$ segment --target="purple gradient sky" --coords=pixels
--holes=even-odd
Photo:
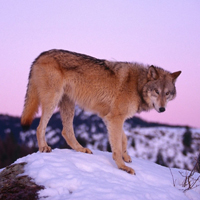
[[[95,0],[77,1],[55,0],[47,1],[33,0],[29,1],[23,0],[18,1],[14,0],[2,1],[0,7],[0,58],[1,62],[0,71],[0,113],[20,116],[23,108],[24,99],[30,66],[34,59],[43,51],[55,48],[60,49],[65,49],[87,54],[99,58],[120,61],[135,61],[147,64],[153,64],[164,68],[172,72],[182,70],[182,73],[177,81],[177,88],[178,94],[176,99],[168,104],[166,112],[160,114],[155,111],[151,111],[147,113],[140,114],[141,117],[149,121],[162,122],[171,124],[188,125],[196,127],[200,127],[200,45],[200,1],[194,0],[187,1],[183,0],[153,1],[133,1],[123,0],[119,1]]]

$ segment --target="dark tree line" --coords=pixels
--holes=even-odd
[[[13,133],[12,132],[8,132],[10,133],[7,133],[4,139],[0,139],[0,168],[3,168],[11,164],[19,158],[27,155],[37,151],[37,149],[33,147],[34,148],[30,148],[23,144],[22,145],[18,144]]]

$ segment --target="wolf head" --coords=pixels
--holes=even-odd
[[[148,69],[147,76],[147,82],[144,87],[143,90],[143,95],[144,99],[152,109],[153,107],[158,112],[164,112],[166,108],[166,106],[169,101],[174,99],[176,95],[176,91],[175,84],[176,80],[181,73],[181,71],[176,71],[178,72],[171,73],[160,68],[152,66],[151,65]]]

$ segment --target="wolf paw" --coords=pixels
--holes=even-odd
[[[39,149],[40,152],[51,152],[51,147],[50,147],[47,145],[48,146],[44,146],[40,148]]]
[[[128,163],[131,163],[132,161],[131,157],[127,154],[123,155],[123,160]]]
[[[127,173],[131,174],[136,175],[135,171],[131,168],[130,167],[123,165],[125,166],[123,166],[118,169],[120,169],[127,172]]]
[[[93,154],[91,150],[87,148],[82,148],[77,150],[80,152],[86,153],[90,154]]]

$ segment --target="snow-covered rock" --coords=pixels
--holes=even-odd
[[[24,175],[27,175],[33,179],[36,184],[44,186],[45,190],[40,190],[39,195],[40,199],[51,200],[63,200],[67,199],[80,200],[86,200],[90,199],[101,200],[117,199],[132,200],[162,200],[200,200],[200,187],[195,187],[196,186],[200,185],[200,181],[198,181],[194,187],[194,189],[183,191],[188,188],[183,186],[184,179],[184,174],[188,173],[187,171],[173,168],[170,170],[169,168],[161,166],[149,161],[132,157],[132,163],[126,164],[135,169],[137,175],[131,175],[123,171],[118,169],[114,161],[113,161],[111,153],[93,150],[93,154],[86,154],[65,149],[55,149],[50,153],[42,153],[38,152],[19,159],[15,163],[19,163],[26,162]],[[200,175],[199,173],[194,173],[193,178],[197,179]]]

